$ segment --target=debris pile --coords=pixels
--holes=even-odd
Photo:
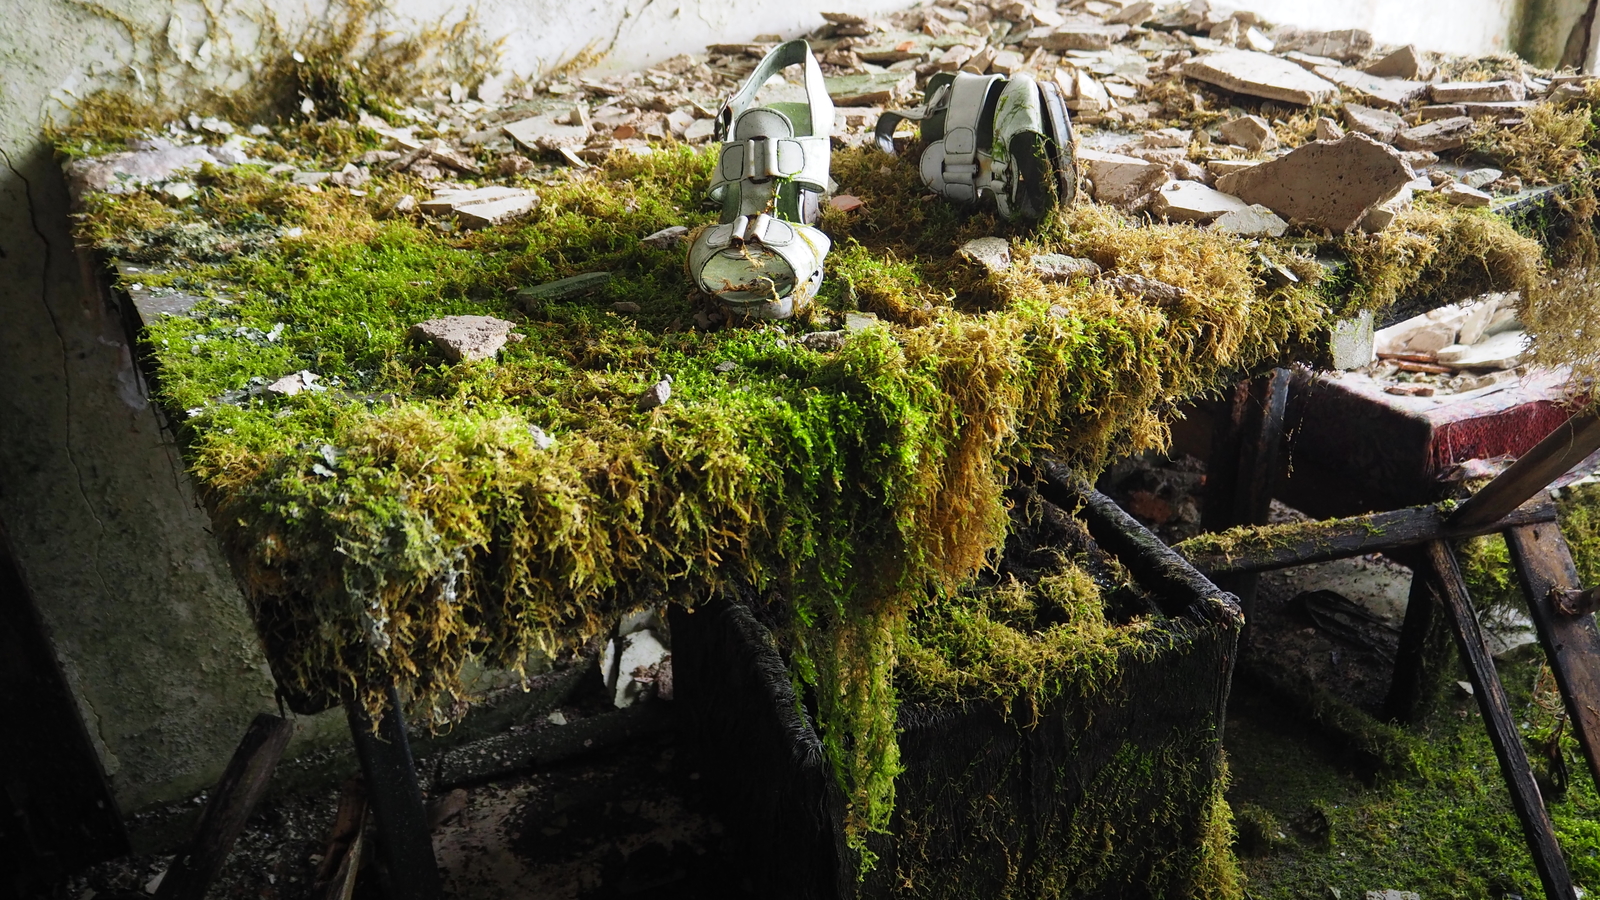
[[[1384,389],[1390,393],[1408,396],[1423,396],[1479,390],[1522,377],[1526,372],[1523,362],[1529,339],[1517,316],[1518,296],[1496,292],[1464,303],[1440,307],[1375,332],[1373,377],[1395,382]]]

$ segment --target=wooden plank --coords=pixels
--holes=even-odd
[[[309,896],[314,900],[348,900],[353,891],[364,842],[364,834],[368,818],[368,807],[363,784],[359,777],[348,779],[342,787],[339,804],[322,860],[314,876]]]
[[[1456,510],[1447,521],[1453,527],[1469,527],[1496,521],[1535,495],[1600,448],[1600,415],[1591,407],[1564,422]]]
[[[1491,533],[1522,525],[1552,522],[1556,520],[1556,508],[1548,499],[1538,498],[1517,508],[1503,519],[1477,526],[1452,527],[1446,523],[1447,515],[1432,504],[1305,525],[1276,526],[1240,538],[1225,550],[1190,552],[1182,543],[1176,547],[1200,570],[1214,577],[1223,574],[1272,570],[1399,549],[1438,540],[1448,540]],[[1203,544],[1204,535],[1193,543]]]
[[[252,722],[208,800],[192,842],[174,858],[155,894],[157,900],[202,900],[210,884],[221,870],[240,832],[269,785],[272,774],[294,729],[287,719],[262,713]]]
[[[1413,569],[1413,575],[1390,687],[1384,709],[1386,721],[1405,724],[1421,720],[1439,694],[1438,689],[1445,678],[1452,640],[1431,580],[1420,571],[1427,564],[1423,554],[1414,552],[1401,553],[1399,561]]]
[[[1505,536],[1532,618],[1566,705],[1568,714],[1592,775],[1600,783],[1600,634],[1593,615],[1563,616],[1553,607],[1551,591],[1577,589],[1579,581],[1570,551],[1557,524],[1523,526],[1508,530]]]
[[[1423,570],[1433,580],[1474,688],[1474,692],[1533,859],[1547,897],[1553,900],[1577,900],[1568,868],[1554,834],[1552,824],[1533,777],[1522,741],[1481,631],[1454,554],[1446,543],[1434,540],[1425,546],[1427,564]]]
[[[1283,440],[1283,423],[1291,377],[1290,370],[1279,368],[1250,382],[1241,396],[1242,408],[1237,404],[1232,418],[1238,434],[1229,442],[1237,446],[1236,458],[1213,455],[1207,471],[1221,471],[1233,466],[1234,476],[1229,483],[1208,485],[1207,510],[1224,527],[1267,524],[1273,492],[1280,473],[1280,451]],[[1217,580],[1218,587],[1237,596],[1247,623],[1252,616],[1259,577],[1254,571],[1242,571]]]

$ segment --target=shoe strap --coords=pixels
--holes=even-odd
[[[708,192],[713,201],[729,205],[729,185],[739,184],[737,214],[750,215],[771,211],[782,184],[792,182],[805,191],[823,193],[828,189],[834,109],[819,66],[806,40],[793,40],[773,48],[749,76],[741,88],[724,104],[716,119],[715,138],[722,142],[721,155]],[[769,78],[791,65],[802,65],[812,134],[796,136],[793,122],[779,110],[753,106],[757,93]],[[778,210],[785,215],[798,218],[798,210]]]
[[[992,147],[983,146],[984,140],[992,131],[982,120],[991,93],[1002,89],[1007,79],[1002,75],[980,76],[961,72],[952,83],[943,139],[930,145],[919,162],[923,177],[930,188],[952,200],[969,203],[976,201],[980,190],[993,188],[1000,182],[992,170]]]

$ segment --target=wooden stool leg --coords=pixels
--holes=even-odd
[[[1425,546],[1428,565],[1422,571],[1433,581],[1467,669],[1481,713],[1547,897],[1553,900],[1577,900],[1566,862],[1554,835],[1553,826],[1533,777],[1521,737],[1510,711],[1509,704],[1482,635],[1466,587],[1453,552],[1444,541],[1434,541]]]
[[[1266,524],[1280,465],[1280,453],[1289,385],[1292,377],[1289,370],[1280,368],[1238,387],[1228,423],[1218,430],[1208,467],[1206,501],[1203,517],[1206,530],[1218,531],[1238,525]],[[1239,597],[1248,627],[1253,611],[1259,574],[1251,572],[1217,577],[1216,586]]]
[[[387,706],[374,735],[371,721],[359,700],[347,699],[345,705],[378,835],[378,847],[388,871],[387,895],[392,900],[440,900],[442,889],[427,816],[416,773],[397,691],[390,687]]]
[[[1515,527],[1504,533],[1535,627],[1552,669],[1576,735],[1593,777],[1600,783],[1600,634],[1593,615],[1565,616],[1556,611],[1550,597],[1552,590],[1581,588],[1571,554],[1557,522]]]
[[[1411,568],[1413,573],[1390,689],[1385,704],[1385,718],[1393,723],[1408,724],[1422,719],[1436,702],[1446,678],[1446,667],[1453,649],[1453,641],[1432,581],[1426,574],[1428,563],[1424,554],[1408,550],[1390,553],[1391,557]]]

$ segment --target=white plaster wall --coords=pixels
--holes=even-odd
[[[98,82],[127,78],[135,67],[156,87],[173,92],[238,75],[225,60],[250,57],[262,17],[273,14],[290,27],[322,14],[322,0],[118,0],[0,0],[0,264],[0,511],[125,812],[182,795],[214,780],[252,715],[273,708],[271,685],[241,597],[230,578],[172,444],[144,400],[117,313],[93,292],[72,251],[66,196],[57,167],[41,137],[42,124]],[[770,32],[792,37],[819,25],[823,8],[869,13],[893,7],[902,0],[504,0],[476,5],[484,31],[506,38],[504,64],[512,73],[535,75],[588,50],[605,52],[608,67],[628,67]],[[1412,42],[1434,49],[1476,53],[1504,46],[1511,0],[1353,0],[1349,2],[1256,1],[1252,5],[1271,19],[1318,27],[1365,27],[1387,42]],[[188,85],[156,79],[149,57],[162,46],[174,13],[184,22],[181,45],[194,52],[209,40],[215,63],[188,71]],[[459,17],[468,6],[459,0],[392,0],[392,26]],[[336,718],[318,727],[336,737],[342,725]]]

